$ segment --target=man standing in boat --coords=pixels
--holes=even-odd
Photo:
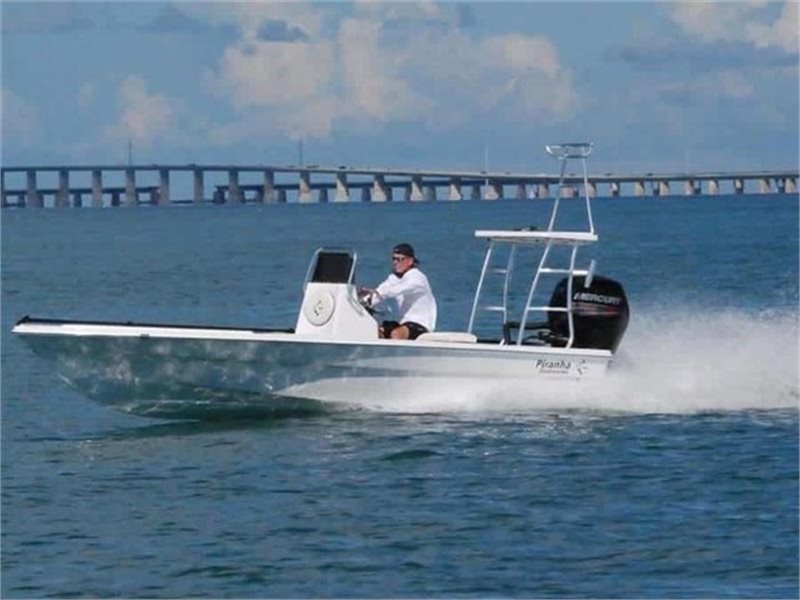
[[[392,259],[392,273],[374,291],[366,287],[362,290],[372,294],[373,304],[378,307],[382,305],[390,309],[396,320],[385,320],[379,328],[379,337],[404,340],[415,339],[424,333],[435,330],[437,314],[437,305],[427,277],[419,268],[419,264],[412,246],[406,243],[400,243],[393,248]]]

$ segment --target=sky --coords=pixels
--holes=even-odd
[[[109,164],[133,163],[278,165],[299,164],[301,147],[304,164],[529,172],[553,172],[555,168],[542,149],[545,143],[588,140],[596,144],[590,171],[659,172],[798,168],[798,1],[770,2],[756,0],[736,2],[230,2],[2,2],[2,162],[3,166]]]

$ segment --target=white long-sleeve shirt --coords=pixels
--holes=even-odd
[[[434,331],[437,317],[437,305],[427,277],[417,267],[408,270],[400,278],[392,272],[377,288],[377,304],[393,309],[393,318],[400,323],[413,322],[423,326],[430,331]]]

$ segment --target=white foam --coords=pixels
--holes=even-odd
[[[473,382],[444,389],[416,390],[401,402],[385,403],[369,402],[371,409],[408,413],[441,412],[469,413],[482,412],[500,413],[580,409],[642,413],[685,413],[790,408],[798,408],[798,318],[796,313],[781,314],[767,313],[755,315],[738,311],[685,310],[657,311],[633,318],[620,349],[621,359],[603,380],[590,382],[541,384],[533,388],[501,387]]]
[[[756,315],[732,311],[714,311],[706,309],[680,312],[671,311],[642,316],[634,321],[623,344],[627,356],[631,356],[631,365],[625,365],[608,378],[606,393],[616,394],[620,400],[629,402],[632,410],[651,412],[693,412],[700,411],[787,408],[798,407],[798,321],[796,313],[786,314],[764,313]]]

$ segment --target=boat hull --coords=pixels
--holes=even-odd
[[[484,393],[513,390],[535,398],[538,388],[553,382],[577,382],[603,376],[612,355],[607,351],[474,343],[408,342],[385,340],[351,342],[319,340],[290,333],[184,327],[42,322],[21,322],[14,328],[39,356],[53,363],[60,376],[80,393],[96,401],[130,413],[163,418],[200,418],[218,415],[245,415],[281,412],[315,412],[333,407],[359,406],[402,407],[417,396],[436,396],[464,387]]]

